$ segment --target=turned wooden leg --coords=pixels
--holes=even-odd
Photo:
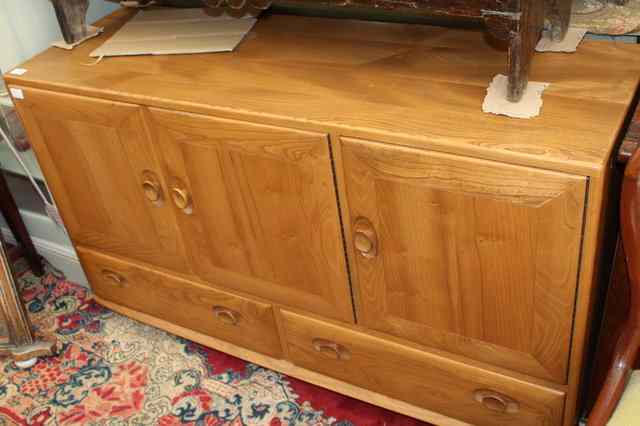
[[[571,0],[545,0],[545,11],[544,13],[545,19],[548,23],[548,27],[552,40],[557,41],[562,40],[565,36],[569,26],[573,1]]]
[[[9,335],[0,342],[0,355],[11,355],[20,368],[28,368],[36,362],[38,357],[53,355],[56,350],[56,342],[52,340],[37,339],[32,330],[32,326],[26,311],[20,299],[11,266],[5,250],[2,238],[0,238],[0,320],[4,319],[5,327]]]
[[[529,2],[522,2],[522,10],[512,12],[484,12],[483,18],[490,33],[496,38],[508,42],[508,84],[507,97],[509,101],[516,102],[520,100],[527,86],[530,63],[544,26],[544,0],[533,0]]]
[[[541,36],[544,24],[544,3],[541,1],[523,2],[521,16],[516,26],[516,31],[512,32],[509,44],[508,62],[509,76],[508,99],[514,103],[520,100],[527,86],[531,60],[535,52],[535,48]]]
[[[89,0],[51,0],[53,6],[65,41],[71,44],[81,39],[87,35],[86,15],[89,5]]]
[[[18,208],[8,187],[4,174],[0,170],[0,210],[8,225],[22,249],[32,271],[37,276],[42,276],[44,272],[41,259],[36,250],[20,215]]]

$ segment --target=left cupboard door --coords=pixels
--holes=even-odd
[[[186,264],[174,214],[167,202],[165,187],[148,134],[141,106],[20,87],[21,95],[14,101],[67,228],[75,244],[99,249],[180,272],[186,272]]]

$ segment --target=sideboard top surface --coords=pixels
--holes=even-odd
[[[102,43],[131,16],[131,11],[120,10],[98,23],[106,27],[104,34],[70,51],[51,48],[20,66],[28,70],[23,76],[5,75],[10,85],[27,86],[154,106],[331,132],[352,137],[364,137],[382,141],[586,175],[600,175],[605,166],[634,95],[640,75],[640,45],[584,40],[576,54],[537,53],[533,60],[530,80],[552,83],[543,96],[544,103],[541,116],[531,119],[516,119],[482,113],[481,107],[488,83],[497,74],[506,71],[506,52],[493,46],[481,31],[426,26],[278,15],[264,16],[234,53],[106,58],[91,67],[88,54]]]

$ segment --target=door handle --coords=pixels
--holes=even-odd
[[[225,323],[229,325],[235,326],[241,321],[242,315],[238,312],[232,310],[221,306],[214,306],[213,311],[216,318]]]
[[[519,410],[519,403],[513,399],[507,396],[491,390],[483,389],[474,391],[475,400],[480,403],[486,408],[492,411],[506,413],[517,413]]]
[[[119,287],[123,287],[126,283],[126,279],[121,275],[113,271],[108,269],[104,269],[101,273],[104,279],[105,279],[111,283],[109,284],[115,285]]]
[[[349,350],[345,347],[335,342],[328,340],[320,338],[313,338],[312,343],[314,350],[336,360],[349,360],[351,357]]]
[[[353,244],[356,251],[362,256],[366,258],[373,258],[377,256],[378,252],[378,241],[377,234],[373,225],[366,217],[358,217],[355,221],[352,229],[353,235]]]
[[[163,190],[160,182],[155,173],[149,170],[145,170],[142,174],[143,180],[142,187],[144,194],[148,201],[155,205],[161,205],[163,201],[164,197]]]
[[[171,197],[174,205],[184,213],[188,215],[193,214],[193,207],[192,198],[185,184],[180,180],[173,177],[170,191]]]

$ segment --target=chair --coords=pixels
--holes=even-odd
[[[640,423],[640,371],[632,371],[640,353],[640,150],[636,141],[633,153],[627,163],[623,179],[620,206],[621,237],[625,253],[629,287],[629,310],[627,318],[622,325],[620,335],[615,345],[613,357],[603,385],[599,393],[595,404],[588,417],[588,426],[620,425],[629,426]]]

